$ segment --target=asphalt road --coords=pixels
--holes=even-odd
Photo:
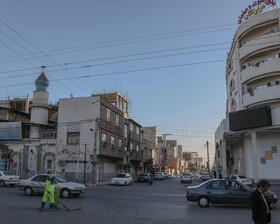
[[[126,224],[179,224],[183,223],[196,224],[224,224],[222,223],[231,224],[246,224],[251,223],[251,212],[249,208],[240,206],[211,205],[210,208],[200,208],[196,203],[187,201],[185,197],[187,184],[181,184],[179,178],[175,178],[162,181],[154,181],[153,186],[146,183],[133,183],[132,186],[108,186],[88,187],[86,193],[78,198],[62,199],[63,203],[72,208],[82,205],[82,210],[69,212],[62,208],[56,211],[39,211],[38,208],[40,207],[42,196],[25,196],[23,191],[16,188],[4,187],[0,188],[0,217],[1,223],[37,223],[42,224],[46,223],[51,224],[57,223],[82,224],[86,223],[105,224],[113,224],[117,223]],[[280,223],[280,208],[278,207],[272,211],[272,224]],[[277,190],[278,197],[280,187],[272,187],[272,190]],[[194,184],[202,182],[198,179]]]

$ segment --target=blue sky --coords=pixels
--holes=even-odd
[[[238,17],[244,9],[254,2],[245,0],[202,0],[198,1],[182,0],[117,0],[92,1],[87,0],[73,1],[75,0],[46,1],[30,0],[24,1],[13,0],[2,3],[0,10],[0,66],[0,96],[2,100],[9,95],[13,97],[22,97],[32,93],[35,88],[34,84],[20,85],[24,83],[33,83],[39,74],[41,65],[47,66],[45,73],[51,82],[48,89],[51,101],[56,101],[60,98],[69,97],[71,91],[75,97],[89,96],[92,92],[117,91],[127,95],[132,101],[131,117],[144,126],[157,125],[159,129],[159,134],[172,133],[167,139],[177,139],[185,151],[198,151],[201,156],[206,157],[205,142],[210,141],[210,155],[214,154],[214,131],[225,116],[226,104],[225,69],[226,55],[237,27]],[[81,79],[82,75],[91,77]],[[53,79],[65,79],[58,82]]]

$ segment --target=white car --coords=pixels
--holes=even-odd
[[[230,174],[232,175],[228,175],[225,179],[229,179],[236,180],[246,185],[251,186],[252,186],[252,181],[251,179],[239,174]]]
[[[192,178],[190,173],[182,173],[181,178],[181,183],[186,183],[184,182],[191,183],[192,183]]]
[[[7,185],[14,186],[18,184],[19,184],[20,180],[20,177],[19,176],[11,175],[9,172],[5,171],[0,171],[0,186],[5,186]]]
[[[166,175],[168,179],[171,179],[172,178],[172,174],[168,173],[166,174],[168,175]]]
[[[207,172],[202,172],[200,177],[202,181],[209,180],[211,179],[211,174]]]
[[[45,183],[47,179],[48,175],[46,174],[37,174],[28,179],[20,180],[19,187],[19,189],[24,191],[26,196],[30,196],[36,193],[44,193]],[[71,195],[75,196],[79,196],[80,194],[84,193],[86,189],[85,185],[77,183],[71,182],[69,182],[63,179],[57,175],[53,175],[55,179],[55,187],[59,189],[60,196],[64,198],[67,198],[71,196]]]
[[[154,180],[165,180],[166,178],[165,174],[162,172],[156,172],[154,178]]]
[[[130,174],[128,173],[118,173],[116,176],[111,179],[111,184],[114,185],[121,185],[125,186],[130,185],[132,184],[133,180]]]

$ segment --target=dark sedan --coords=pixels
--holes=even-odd
[[[187,193],[186,197],[188,201],[198,202],[199,207],[208,207],[210,203],[213,204],[240,204],[249,205],[250,203],[249,198],[251,194],[255,189],[250,189],[245,185],[235,180],[212,179],[197,186],[189,186],[187,189]],[[264,194],[270,201],[272,203],[276,203],[278,200],[276,194],[270,191],[269,191]]]
[[[148,182],[149,178],[153,178],[151,174],[149,173],[143,173],[139,175],[137,179],[137,182]]]

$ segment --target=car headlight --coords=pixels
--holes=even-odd
[[[275,193],[273,196],[276,200],[277,196]]]

